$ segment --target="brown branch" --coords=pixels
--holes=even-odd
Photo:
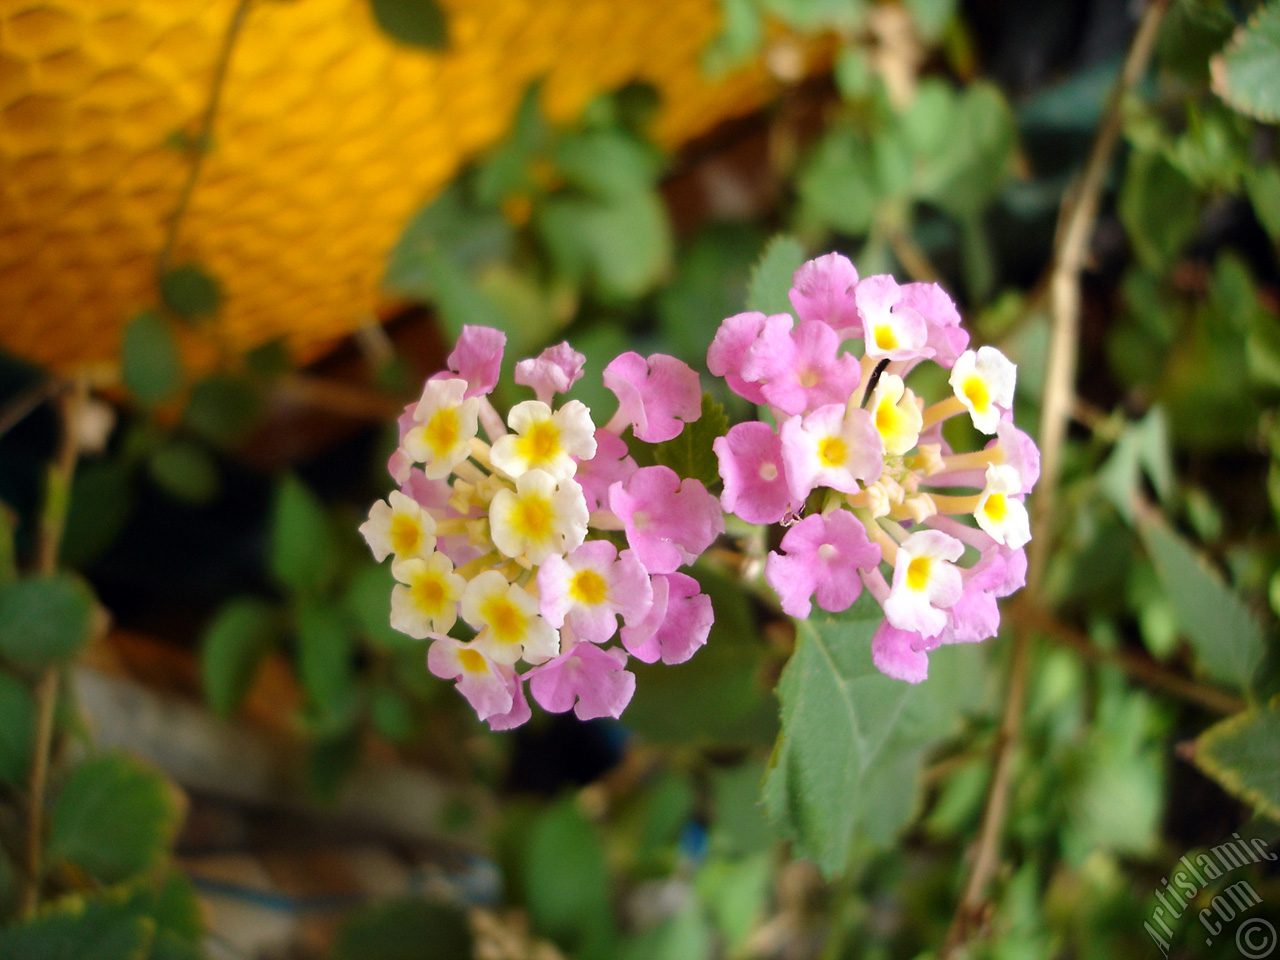
[[[41,675],[35,691],[36,721],[29,788],[29,802],[25,858],[27,873],[21,901],[21,915],[28,918],[34,914],[43,878],[44,808],[53,740],[54,717],[61,680],[61,669],[51,666]],[[41,577],[55,573],[69,504],[69,492],[78,454],[76,421],[87,394],[84,382],[79,380],[71,390],[62,395],[59,410],[61,417],[61,436],[55,461],[50,465],[37,545],[36,571]]]
[[[1030,547],[1026,597],[1037,598],[1049,555],[1067,427],[1074,408],[1080,312],[1080,277],[1086,262],[1110,159],[1122,129],[1121,107],[1125,96],[1145,73],[1169,0],[1152,0],[1146,9],[1108,102],[1104,118],[1080,181],[1064,200],[1049,286],[1052,327],[1048,370],[1045,383],[1039,434],[1042,457],[1041,481],[1033,503],[1033,540]],[[1030,631],[1015,630],[1007,693],[997,740],[993,774],[972,867],[942,952],[943,960],[951,959],[980,927],[987,912],[987,890],[998,864],[1015,750],[1020,735],[1030,659]]]
[[[1061,643],[1085,659],[1095,662],[1113,664],[1134,680],[1147,686],[1167,692],[1177,697],[1218,714],[1232,715],[1246,708],[1242,700],[1217,688],[1196,682],[1144,655],[1128,650],[1110,650],[1097,647],[1084,632],[1055,620],[1048,612],[1029,601],[1015,606],[1012,613],[1020,629],[1036,630]]]

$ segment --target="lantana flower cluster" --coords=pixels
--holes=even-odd
[[[515,365],[514,380],[534,393],[501,416],[489,398],[499,380],[506,336],[486,327],[465,327],[444,371],[428,380],[419,399],[399,417],[399,444],[387,466],[398,488],[373,506],[361,530],[378,562],[392,557],[391,625],[409,636],[430,641],[426,657],[431,673],[451,681],[491,729],[510,729],[530,719],[529,695],[548,712],[574,711],[579,718],[618,717],[633,695],[636,681],[627,661],[681,663],[706,642],[713,618],[710,600],[682,568],[692,563],[725,528],[720,503],[697,479],[682,478],[666,466],[638,466],[623,435],[654,444],[674,438],[702,412],[698,374],[674,357],[623,353],[603,370],[604,384],[619,398],[618,412],[604,427],[595,425],[589,409],[577,399],[556,403],[583,375],[585,357],[563,343]]]
[[[971,350],[954,303],[936,283],[899,284],[889,275],[861,278],[850,261],[835,252],[806,263],[795,273],[789,295],[795,314],[743,313],[724,319],[707,354],[707,367],[736,393],[768,411],[769,419],[739,423],[713,443],[724,485],[722,507],[750,523],[787,525],[779,549],[766,558],[765,578],[778,594],[784,612],[800,619],[810,615],[813,603],[830,612],[844,611],[867,589],[883,607],[885,618],[872,640],[872,660],[884,674],[915,683],[927,676],[928,652],[943,644],[980,641],[996,634],[999,624],[998,600],[1024,585],[1029,523],[1024,501],[1039,476],[1039,453],[1030,438],[1012,423],[1016,366],[992,346]],[[929,361],[949,370],[950,394],[928,403],[906,383],[911,371]],[[991,438],[982,449],[956,453],[941,432],[945,420],[966,415],[978,432]]]

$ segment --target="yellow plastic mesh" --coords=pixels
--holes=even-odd
[[[545,76],[544,103],[554,119],[571,119],[593,95],[639,78],[657,85],[663,104],[655,132],[664,145],[677,145],[723,118],[753,108],[767,96],[771,81],[759,65],[712,84],[700,72],[699,52],[719,28],[716,0],[447,0],[452,46],[442,55],[399,46],[380,33],[366,0],[260,0],[252,6],[231,60],[214,138],[180,236],[174,262],[196,260],[220,278],[228,295],[222,323],[232,344],[245,347],[283,334],[304,356],[364,322],[375,308],[384,258],[412,212],[452,178],[461,165],[503,135],[529,82]],[[114,357],[124,323],[135,310],[155,301],[154,265],[191,157],[171,144],[176,131],[193,131],[206,102],[217,53],[235,0],[0,0],[0,345],[31,359],[62,368]]]

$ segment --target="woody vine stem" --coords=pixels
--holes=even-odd
[[[1052,327],[1048,369],[1044,389],[1039,437],[1043,457],[1040,489],[1034,505],[1033,528],[1025,598],[1035,604],[1046,566],[1060,478],[1063,445],[1074,405],[1080,311],[1080,275],[1086,263],[1106,173],[1122,127],[1121,108],[1125,97],[1146,72],[1169,0],[1152,0],[1146,9],[1107,104],[1104,119],[1079,182],[1065,195],[1049,280]],[[952,959],[980,928],[985,913],[987,890],[996,869],[1007,811],[1014,750],[1020,737],[1030,657],[1031,631],[1022,623],[1015,631],[1006,699],[997,740],[994,769],[972,868],[941,954],[944,960]]]

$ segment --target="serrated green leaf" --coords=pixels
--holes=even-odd
[[[50,817],[49,853],[52,862],[71,862],[99,881],[108,884],[123,881],[155,868],[161,863],[180,825],[181,806],[174,788],[161,773],[123,754],[108,754],[87,760],[72,769],[56,794]]]
[[[198,382],[192,389],[184,415],[184,422],[196,433],[220,447],[232,447],[245,440],[259,422],[265,410],[265,402],[258,385],[245,378],[222,374],[215,374]]]
[[[25,786],[31,757],[34,734],[35,712],[34,699],[27,685],[7,672],[0,672],[0,782],[21,790]]]
[[[685,425],[678,437],[657,444],[654,451],[656,463],[671,468],[681,477],[699,480],[710,492],[720,484],[717,458],[712,448],[713,441],[728,432],[728,418],[722,405],[716,402],[709,393],[703,393],[701,413],[698,419]]]
[[[216,313],[222,300],[222,291],[218,280],[196,264],[186,264],[170,270],[159,279],[159,288],[163,304],[180,318],[190,321],[206,319]]]
[[[204,448],[190,441],[176,439],[168,442],[153,452],[148,462],[150,474],[155,483],[173,497],[195,505],[208,503],[218,493],[219,475],[215,462]]]
[[[101,898],[85,901],[80,899],[63,904],[33,920],[0,930],[0,960],[146,960],[154,928],[153,921],[138,913],[133,904],[114,898]]]
[[[606,302],[624,302],[640,297],[658,285],[670,269],[673,243],[667,210],[655,190],[627,192],[602,200],[565,193],[548,198],[539,210],[534,222],[550,253],[558,273],[569,282],[587,286]]]
[[[45,578],[31,578],[15,581],[0,591],[0,654],[13,663],[28,669],[36,670],[73,659],[89,638],[95,601],[93,593],[83,580],[73,574],[61,573]]]
[[[258,667],[275,642],[279,631],[277,612],[268,603],[250,598],[237,598],[223,606],[206,630],[201,643],[201,677],[205,698],[214,712],[223,717],[233,714],[252,685]]]
[[[595,829],[578,810],[571,799],[566,798],[543,812],[532,824],[524,847],[523,872],[524,894],[531,918],[539,931],[551,937],[574,956],[583,960],[605,960],[613,956],[612,946],[615,935],[611,919],[609,877],[601,841]]]
[[[437,262],[441,254],[447,254],[458,268],[469,273],[488,263],[510,259],[514,243],[513,227],[498,211],[477,206],[469,201],[461,185],[452,184],[427,206],[414,216],[390,253],[383,283],[388,292],[427,301],[435,299],[438,294]]]
[[[419,960],[427,955],[436,960],[469,960],[473,954],[465,916],[460,910],[418,899],[402,899],[368,907],[357,912],[344,922],[334,942],[335,960]]]
[[[447,50],[449,40],[447,16],[437,0],[371,0],[374,17],[380,27],[393,39],[407,45],[434,51]]]
[[[883,195],[871,147],[862,134],[843,127],[833,127],[827,131],[803,162],[797,180],[797,188],[800,198],[799,219],[803,224],[820,226],[852,236],[863,236],[870,230]]]
[[[1198,665],[1210,678],[1244,688],[1248,687],[1263,651],[1263,637],[1260,625],[1248,607],[1190,545],[1160,520],[1146,520],[1138,527],[1182,629],[1195,650]]]
[[[277,489],[272,517],[271,534],[270,568],[273,575],[282,585],[300,594],[313,596],[324,591],[332,582],[337,573],[336,540],[328,517],[323,506],[313,493],[294,477],[290,476],[281,481]]]
[[[1210,61],[1213,90],[1235,109],[1258,120],[1276,122],[1280,117],[1280,2],[1272,1],[1257,9],[1246,26],[1238,30],[1221,54]]]
[[[1196,742],[1194,757],[1197,766],[1231,793],[1243,799],[1271,818],[1280,820],[1280,707],[1274,704],[1265,708],[1247,711],[1222,721],[1203,733]]]
[[[915,686],[883,675],[872,664],[869,644],[884,614],[877,603],[866,594],[849,610],[835,617],[818,613],[797,625],[797,645],[777,687],[781,703],[782,727],[763,789],[767,811],[828,876],[840,875],[847,867],[855,843],[886,847],[910,820],[916,809],[918,769],[927,745],[958,723],[961,704],[953,697],[970,695],[979,684],[952,671],[973,673],[973,648],[943,647],[931,656],[929,680]]]
[[[662,155],[651,146],[627,134],[615,131],[599,130],[567,135],[558,146],[555,156],[556,167],[568,184],[600,200],[608,200],[624,196],[648,193],[655,188],[661,171]]]
[[[799,241],[791,236],[781,233],[770,240],[751,273],[747,289],[746,308],[750,311],[757,311],[770,315],[791,312],[792,308],[788,293],[791,287],[794,273],[805,261],[805,252]]]
[[[145,406],[152,406],[174,397],[182,386],[183,375],[181,358],[171,325],[155,311],[144,311],[136,316],[126,327],[121,348],[121,375],[126,387],[135,399]]]

